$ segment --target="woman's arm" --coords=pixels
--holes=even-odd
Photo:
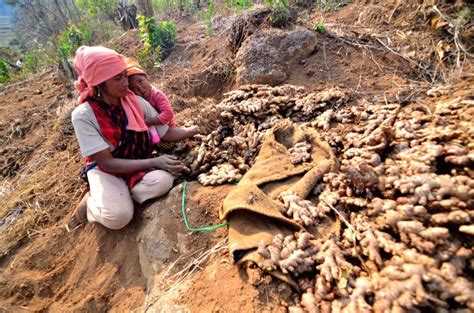
[[[159,119],[159,115],[157,115],[157,116],[149,118],[146,118],[144,119],[147,126],[163,125],[162,121]]]
[[[109,149],[105,149],[92,155],[93,160],[97,162],[100,166],[100,167],[106,171],[118,173],[127,173],[150,168],[158,168],[173,173],[178,173],[185,168],[184,164],[173,156],[169,155],[163,155],[159,157],[147,159],[137,160],[114,158]]]

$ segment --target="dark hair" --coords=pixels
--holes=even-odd
[[[129,76],[127,76],[130,82],[130,79],[134,76],[139,75],[143,76],[147,79],[148,79],[147,75],[138,73],[134,74],[133,74]]]

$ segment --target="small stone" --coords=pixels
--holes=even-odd
[[[316,72],[312,69],[309,69],[306,71],[306,75],[310,77],[314,75],[315,73]]]

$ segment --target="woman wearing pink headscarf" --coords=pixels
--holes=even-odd
[[[111,229],[120,229],[129,223],[133,216],[133,200],[139,203],[165,194],[172,186],[174,177],[171,173],[176,174],[184,168],[183,164],[172,156],[164,155],[154,158],[150,158],[151,146],[144,119],[157,116],[156,110],[145,100],[136,96],[128,89],[127,66],[123,56],[108,48],[82,46],[76,52],[74,66],[78,75],[78,80],[75,84],[76,89],[80,92],[79,105],[72,113],[72,121],[82,154],[86,159],[86,165],[83,169],[89,185],[89,190],[75,210],[71,218],[72,227],[87,222],[97,222]]]

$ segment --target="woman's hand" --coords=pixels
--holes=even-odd
[[[168,155],[163,155],[159,157],[147,159],[137,160],[114,158],[109,149],[105,149],[91,156],[104,170],[117,173],[128,173],[153,167],[167,171],[174,175],[178,174],[184,170],[188,170],[186,166],[174,156]]]
[[[191,137],[195,135],[199,134],[200,130],[198,126],[195,125],[187,128],[186,129],[189,134],[189,137]]]
[[[170,155],[162,155],[160,156],[152,159],[153,161],[154,167],[164,170],[176,175],[177,174],[186,169],[186,166],[174,156]]]

